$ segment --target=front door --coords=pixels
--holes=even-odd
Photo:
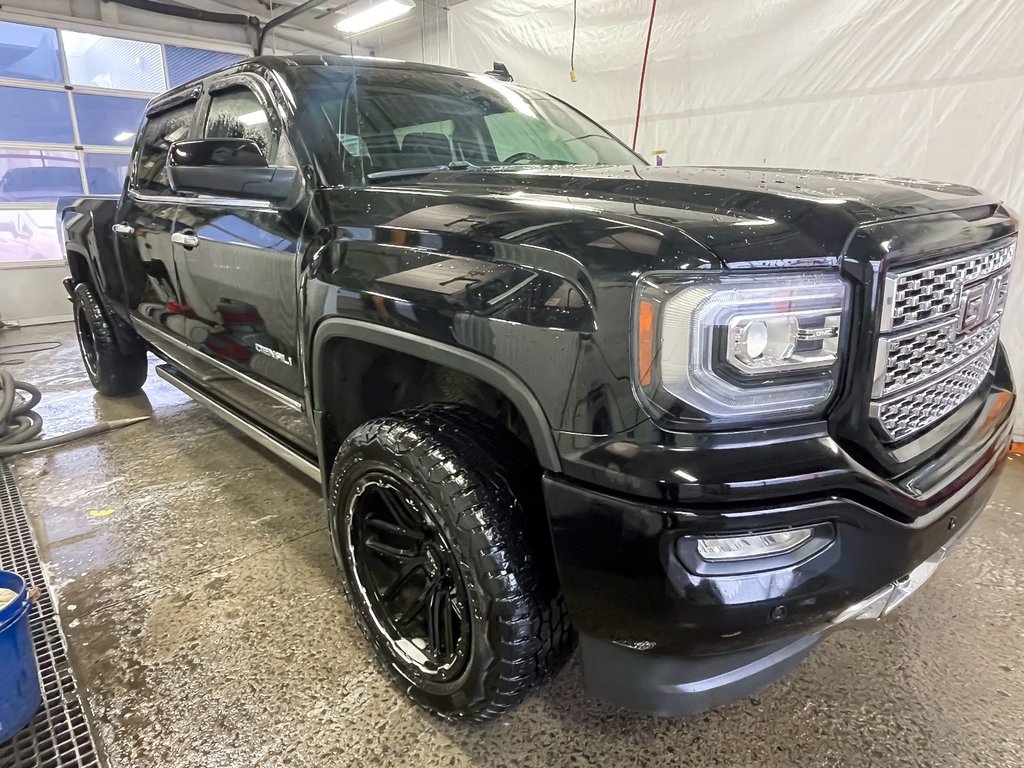
[[[304,407],[304,385],[299,357],[298,262],[306,204],[282,210],[266,200],[223,199],[205,194],[181,201],[172,236],[175,263],[179,266],[182,292],[187,299],[189,313],[203,324],[202,338],[190,340],[218,364],[219,372],[210,371],[204,386],[299,446],[312,451],[315,445]],[[255,140],[271,165],[298,165],[279,121],[257,78],[238,74],[212,86],[199,136]]]

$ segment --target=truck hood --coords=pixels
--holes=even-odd
[[[760,266],[818,259],[832,261],[839,256],[854,229],[875,222],[996,204],[995,200],[968,186],[860,174],[761,168],[713,167],[555,167],[519,169],[505,168],[434,173],[419,180],[411,186],[440,190],[456,196],[483,196],[512,203],[589,213],[682,232],[704,247],[728,267]]]

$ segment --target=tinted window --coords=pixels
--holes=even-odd
[[[575,137],[561,125],[543,122],[516,112],[486,115],[484,122],[494,147],[495,156],[502,160],[514,156],[526,146],[530,153],[539,157],[561,162],[595,164],[599,162],[597,148],[586,144],[585,137]]]
[[[135,188],[152,194],[165,194],[171,192],[166,173],[166,156],[171,143],[187,138],[193,115],[194,105],[189,103],[155,115],[147,121],[143,129],[143,143],[139,155],[136,173]]]
[[[63,79],[58,57],[57,34],[54,29],[4,22],[0,22],[0,77],[56,82]]]
[[[322,164],[329,169],[341,168],[351,175],[381,173],[398,170],[437,169],[451,164],[500,165],[511,161],[524,165],[633,165],[643,162],[603,128],[547,94],[483,76],[452,75],[383,67],[370,67],[356,74],[358,88],[347,89],[350,73],[331,67],[311,67],[299,73],[302,91],[297,100],[302,106],[298,119],[308,135],[318,132],[335,137],[334,148],[338,157]],[[326,131],[313,127],[317,122],[326,122]],[[392,173],[377,178],[396,178]]]
[[[167,45],[165,50],[168,74],[169,86],[174,87],[240,61],[245,57],[238,54]]]
[[[76,93],[74,97],[75,109],[82,143],[88,145],[107,145],[131,147],[145,112],[147,100],[112,96]]]
[[[47,91],[16,87],[0,86],[0,140],[74,144],[74,139],[67,93],[59,91]]]
[[[82,182],[77,153],[72,151],[55,151],[21,148],[2,148],[0,152],[0,202],[8,203],[31,202],[53,202],[62,196],[82,194]]]
[[[236,87],[212,94],[205,132],[206,137],[227,138],[244,138],[253,140],[260,148],[269,161],[271,157],[272,143],[272,134],[267,114],[253,92],[244,87]]]
[[[73,84],[140,91],[161,92],[166,89],[162,53],[158,44],[63,30],[61,33],[67,60],[70,80]]]

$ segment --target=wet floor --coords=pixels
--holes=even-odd
[[[78,674],[111,766],[138,768],[153,766],[544,766],[1024,766],[1024,458],[1011,459],[987,512],[928,585],[880,627],[833,634],[790,678],[749,699],[690,720],[653,719],[621,711],[585,696],[575,661],[549,686],[505,719],[482,727],[442,724],[411,705],[378,672],[338,587],[316,487],[151,374],[144,395],[116,401],[96,395],[85,378],[69,324],[0,333],[0,345],[52,339],[63,343],[56,351],[24,356],[16,374],[43,387],[48,435],[87,425],[96,419],[150,414],[143,424],[13,462],[57,594]]]

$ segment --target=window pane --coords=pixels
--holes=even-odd
[[[43,202],[56,201],[60,196],[79,195],[83,192],[77,152],[72,151],[62,152],[36,149],[0,148],[0,202]]]
[[[131,147],[144,114],[147,100],[77,93],[73,96],[80,137],[83,144],[108,145]]]
[[[66,92],[56,91],[44,91],[18,87],[0,86],[0,140],[24,141],[74,144],[74,136],[71,124],[70,111]]]
[[[0,264],[5,262],[58,260],[62,258],[56,230],[56,209],[51,207],[44,210],[0,210]]]
[[[234,88],[214,94],[211,99],[205,134],[208,137],[235,138],[244,138],[253,140],[260,148],[266,157],[270,160],[271,142],[271,132],[267,114],[253,92],[246,88]]]
[[[243,59],[241,55],[230,53],[167,45],[165,49],[167,63],[169,86],[173,87],[235,63]]]
[[[172,142],[187,138],[193,115],[193,105],[189,104],[163,112],[148,120],[143,130],[143,144],[139,158],[135,185],[138,189],[154,194],[166,194],[171,192],[166,173],[166,162],[167,152]]]
[[[5,22],[0,22],[0,77],[56,82],[63,80],[59,62],[56,31],[52,29]]]
[[[70,80],[73,84],[140,91],[161,92],[166,89],[160,46],[157,44],[62,30],[61,34],[67,59]]]
[[[587,136],[574,137],[561,126],[548,124],[515,112],[486,115],[485,122],[499,160],[503,160],[521,151],[524,146],[528,147],[528,151],[541,158],[567,162],[581,162],[587,164],[599,162],[599,156],[593,147],[586,143]]]
[[[121,192],[125,176],[131,160],[131,154],[84,153],[87,186],[90,194],[117,194]]]

